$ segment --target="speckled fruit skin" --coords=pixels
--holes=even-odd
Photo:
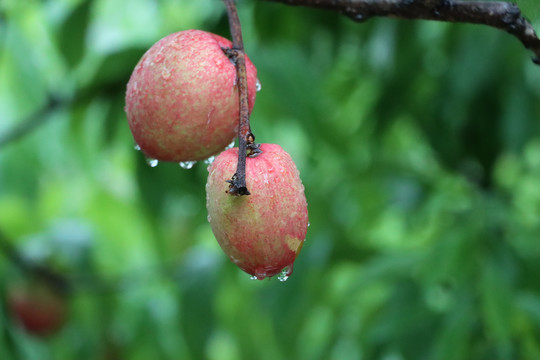
[[[169,35],[160,40],[147,51],[136,66],[127,85],[125,110],[134,139],[146,156],[157,160],[178,162],[202,160],[223,150],[234,138],[237,132],[239,112],[239,105],[235,66],[224,53],[222,48],[231,48],[232,44],[229,40],[214,34],[198,30],[186,30]],[[256,68],[246,56],[246,63],[250,112],[253,107],[255,100],[257,76]]]
[[[64,298],[46,286],[33,284],[16,285],[8,290],[8,304],[11,314],[22,326],[28,333],[37,336],[48,336],[58,331],[65,321],[66,315],[66,302]]]
[[[297,169],[291,157],[277,144],[261,144],[262,153],[256,157],[246,159],[246,184],[251,194],[247,196],[233,196],[226,193],[230,185],[225,180],[230,180],[236,169],[238,158],[238,148],[229,149],[221,153],[208,168],[209,174],[206,187],[208,218],[214,234],[221,247],[233,262],[243,270],[260,280],[280,273],[286,267],[289,276],[292,271],[292,266],[304,242],[308,225],[308,217],[307,204],[302,183]]]

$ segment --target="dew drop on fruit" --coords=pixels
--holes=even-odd
[[[256,84],[256,91],[258,92],[262,90],[262,85],[259,79],[257,79]]]
[[[153,159],[149,158],[146,160],[149,166],[152,167],[156,167],[158,165],[159,161],[157,159]]]
[[[257,276],[253,275],[254,276],[250,276],[250,280],[258,280]]]
[[[141,149],[141,148],[137,143],[136,145],[135,143],[134,148],[136,151],[140,151]]]
[[[219,58],[215,58],[217,59],[214,59],[214,61],[216,65],[216,66],[218,69],[222,69],[223,65],[223,61]]]
[[[284,282],[289,278],[293,271],[293,266],[292,264],[285,267],[278,276],[278,280],[282,282]]]
[[[181,168],[186,169],[191,169],[196,163],[196,161],[187,161],[183,162],[180,162],[179,164]]]
[[[264,268],[259,268],[255,269],[255,275],[254,275],[258,280],[262,280],[266,278],[267,276],[267,274]]]
[[[171,74],[170,70],[166,68],[165,67],[162,71],[161,75],[164,80],[168,80],[170,78]]]
[[[362,22],[366,20],[366,17],[362,14],[357,14],[353,17],[354,21],[358,22]]]
[[[160,53],[156,55],[154,59],[154,63],[158,64],[162,62],[164,57],[164,56]]]
[[[310,222],[308,222],[307,227],[310,227]]]
[[[215,156],[212,156],[210,157],[205,160],[204,161],[205,164],[212,164],[214,161],[215,160]]]

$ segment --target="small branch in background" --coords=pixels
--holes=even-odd
[[[389,17],[403,19],[416,19],[477,24],[481,24],[503,30],[516,37],[525,47],[534,53],[533,62],[540,65],[540,40],[531,24],[523,16],[518,6],[514,3],[498,1],[468,1],[446,0],[266,0],[298,6],[304,6],[336,11],[345,15],[358,22],[365,21],[373,17]]]
[[[14,247],[3,233],[0,230],[0,251],[4,253],[5,257],[22,270],[28,272],[29,266],[23,258]]]
[[[48,267],[40,264],[33,264],[26,260],[17,250],[6,236],[0,230],[0,252],[4,253],[5,257],[24,272],[33,277],[42,281],[59,293],[64,294],[68,294],[71,289],[70,285],[67,279],[62,275]]]
[[[127,77],[100,84],[99,86],[89,86],[85,88],[81,88],[76,91],[72,97],[58,95],[58,92],[52,91],[48,94],[48,100],[44,105],[12,128],[0,134],[0,149],[30,134],[48,121],[53,113],[63,108],[75,107],[101,97],[109,99],[115,94],[125,91],[125,85],[129,77]]]
[[[143,280],[146,274],[160,272],[167,276],[172,276],[171,274],[177,270],[178,265],[177,260],[168,264],[161,265],[157,268],[150,267],[146,267],[136,271],[131,270],[123,274],[105,277],[101,274],[91,273],[61,273],[42,263],[34,263],[25,258],[13,244],[12,238],[11,240],[0,229],[0,260],[2,256],[21,271],[29,280],[36,280],[43,284],[47,285],[50,289],[63,296],[67,296],[76,293],[81,293],[98,295],[113,294],[124,290],[133,284],[137,284]]]
[[[246,185],[246,157],[249,148],[253,146],[255,138],[250,129],[248,95],[247,78],[247,74],[244,49],[241,26],[234,0],[224,0],[227,10],[231,34],[233,42],[233,49],[227,51],[228,56],[235,61],[237,72],[237,82],[239,94],[239,126],[238,137],[239,145],[237,170],[232,179],[228,181],[230,183],[229,194],[238,196],[245,195],[250,195]]]
[[[0,148],[23,137],[46,122],[49,118],[49,114],[53,112],[61,106],[65,102],[54,96],[51,96],[43,107],[23,121],[11,129],[0,135]]]

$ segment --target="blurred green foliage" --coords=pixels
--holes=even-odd
[[[311,224],[303,251],[288,282],[252,281],[223,255],[206,220],[205,199],[206,164],[199,164],[189,171],[170,163],[151,168],[134,148],[123,110],[125,85],[136,62],[150,45],[171,32],[197,28],[229,36],[223,4],[216,0],[94,0],[3,0],[0,11],[0,229],[28,262],[43,263],[65,276],[72,285],[68,321],[59,333],[43,340],[25,333],[10,314],[4,297],[11,285],[29,276],[0,253],[0,359],[269,359],[378,359],[391,360],[540,359],[540,68],[530,62],[530,54],[512,36],[487,27],[429,22],[374,19],[360,25],[334,13],[253,0],[238,1],[246,49],[258,69],[261,85],[251,122],[258,141],[279,143],[295,158],[306,188]],[[540,9],[536,0],[518,1],[526,16],[540,29]],[[15,141],[1,143],[18,126],[23,130]]]

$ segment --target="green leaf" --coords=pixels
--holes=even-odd
[[[79,91],[78,98],[91,98],[97,95],[105,95],[107,98],[114,94],[120,94],[124,95],[130,76],[137,63],[147,49],[139,47],[125,49],[108,55],[103,58],[98,68],[90,82]]]
[[[500,354],[501,358],[508,358],[512,351],[511,334],[512,330],[513,308],[511,292],[503,273],[501,273],[500,264],[489,262],[484,265],[481,282],[482,296],[482,311],[484,319],[485,329],[487,335],[494,345],[496,351]]]
[[[90,18],[91,1],[84,1],[77,7],[71,13],[60,27],[58,37],[60,50],[66,61],[69,66],[72,67],[78,64],[83,57],[85,52],[86,36],[87,30]]]
[[[94,77],[94,83],[98,84],[107,83],[112,83],[120,81],[127,83],[131,74],[137,63],[147,49],[140,47],[136,47],[132,48],[128,48],[118,52],[111,54],[104,58]]]

